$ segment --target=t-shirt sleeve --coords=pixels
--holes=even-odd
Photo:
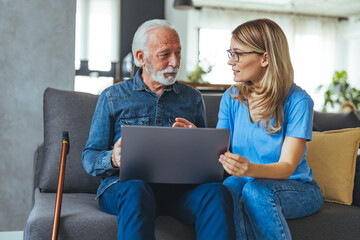
[[[221,100],[219,109],[218,118],[217,128],[228,129],[230,129],[230,124],[229,117],[230,119],[229,113],[231,98],[229,91],[228,89],[223,95]]]
[[[314,104],[312,99],[308,96],[307,96],[290,105],[288,111],[286,112],[287,116],[287,122],[286,131],[285,135],[287,136],[300,138],[307,139],[308,142],[312,140],[313,116],[313,108]]]

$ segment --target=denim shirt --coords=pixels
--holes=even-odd
[[[205,109],[203,99],[199,91],[180,82],[176,82],[166,88],[160,96],[148,89],[141,79],[142,68],[140,69],[134,78],[116,84],[106,89],[100,94],[92,121],[88,140],[82,154],[82,163],[87,173],[101,178],[101,182],[97,192],[97,199],[111,185],[115,183],[119,180],[119,168],[112,167],[111,162],[111,156],[113,147],[115,143],[121,136],[121,125],[137,125],[166,126],[171,127],[177,117],[185,118],[199,127],[205,127]]]

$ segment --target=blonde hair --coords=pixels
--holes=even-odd
[[[233,98],[238,100],[245,104],[247,98],[254,92],[260,97],[256,107],[261,109],[260,120],[258,123],[265,122],[265,128],[271,135],[281,130],[283,119],[283,107],[284,101],[293,83],[293,68],[291,62],[287,40],[285,35],[282,30],[274,21],[267,19],[257,19],[240,24],[232,33],[233,39],[239,43],[248,47],[252,51],[263,53],[267,52],[268,66],[262,80],[255,86],[250,82],[244,82],[231,86],[238,90],[236,94],[232,94]],[[270,125],[270,120],[275,117],[274,125]],[[233,91],[230,88],[230,93]]]

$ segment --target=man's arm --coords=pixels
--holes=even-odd
[[[111,161],[111,156],[113,151],[114,137],[114,121],[110,111],[108,99],[104,91],[100,96],[96,107],[91,126],[88,140],[82,154],[82,160],[83,166],[86,172],[94,176],[109,176],[114,174],[118,172],[118,169],[113,167]]]

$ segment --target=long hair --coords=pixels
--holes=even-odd
[[[147,50],[147,44],[150,30],[157,28],[165,28],[170,29],[176,31],[174,25],[170,22],[166,20],[160,19],[154,19],[145,22],[138,28],[134,35],[133,41],[132,44],[132,52],[134,60],[135,65],[139,67],[141,66],[139,62],[136,57],[136,51],[140,50],[144,51],[146,56]]]
[[[237,94],[232,94],[233,98],[238,100],[245,104],[247,96],[254,92],[260,97],[256,104],[256,108],[261,109],[259,124],[265,122],[265,128],[269,134],[273,134],[281,130],[283,119],[283,107],[284,101],[293,83],[293,68],[291,62],[287,40],[285,35],[281,28],[274,22],[268,19],[257,19],[240,24],[232,33],[233,39],[239,43],[248,47],[252,51],[263,53],[267,52],[268,62],[267,69],[261,81],[256,86],[249,82],[236,83],[233,87],[237,89]],[[272,118],[275,118],[274,125],[269,124]],[[233,91],[230,88],[230,93]]]

